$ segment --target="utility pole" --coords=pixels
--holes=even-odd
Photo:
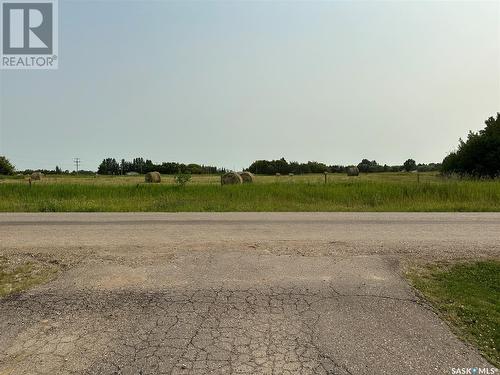
[[[78,174],[80,163],[81,165],[81,159],[79,158],[74,158],[73,160],[76,167],[76,174]]]

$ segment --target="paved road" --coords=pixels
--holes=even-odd
[[[0,253],[10,257],[32,257],[60,262],[68,266],[58,279],[21,295],[0,301],[0,374],[358,374],[450,374],[453,367],[491,367],[477,352],[457,339],[401,277],[401,269],[407,262],[489,257],[500,258],[500,214],[453,214],[230,213],[220,214],[0,214]]]

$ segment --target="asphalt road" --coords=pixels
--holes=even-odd
[[[0,214],[0,254],[10,257],[31,257],[59,262],[67,267],[56,280],[0,302],[0,374],[408,374],[450,374],[452,368],[491,367],[473,348],[461,342],[401,277],[402,268],[410,262],[491,257],[500,258],[500,214],[284,213],[135,214]]]

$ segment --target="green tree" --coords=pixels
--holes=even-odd
[[[14,173],[15,169],[13,165],[10,162],[5,156],[0,156],[0,175],[11,175]]]
[[[491,178],[500,176],[500,113],[497,114],[496,118],[492,117],[488,118],[485,122],[486,127],[478,132],[469,132],[466,142],[460,139],[457,151],[451,153],[443,159],[442,167],[442,171],[447,174],[456,173],[460,175],[469,175],[477,177],[489,177]]]
[[[98,174],[109,175],[115,175],[119,174],[120,167],[116,160],[113,158],[107,158],[102,161],[98,168]]]
[[[405,161],[403,165],[404,170],[408,172],[413,171],[417,169],[417,166],[415,160],[411,159],[409,159]]]
[[[363,159],[357,166],[360,172],[367,173],[379,172],[383,172],[384,171],[384,167],[378,164],[375,160],[371,161],[367,159]]]
[[[191,163],[192,164],[188,164],[187,167],[186,166],[188,172],[192,174],[202,174],[203,172],[203,170],[201,166],[197,164]]]
[[[143,158],[141,157],[137,157],[139,158],[134,158],[132,162],[132,169],[134,172],[141,173],[141,174],[146,172],[145,170],[144,172],[145,163]]]

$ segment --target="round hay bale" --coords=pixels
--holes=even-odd
[[[228,172],[221,177],[221,183],[222,185],[237,184],[242,184],[243,182],[242,177],[237,173],[232,172]]]
[[[33,172],[31,175],[31,179],[32,181],[41,180],[43,178],[43,174],[40,172]]]
[[[359,169],[356,167],[348,167],[347,170],[347,175],[350,176],[358,176],[359,174]]]
[[[155,171],[156,172],[149,172],[145,174],[145,182],[148,183],[159,183],[161,182],[161,178],[160,173]]]
[[[243,183],[253,183],[255,178],[255,177],[251,172],[246,171],[239,173],[239,174],[241,178]]]

